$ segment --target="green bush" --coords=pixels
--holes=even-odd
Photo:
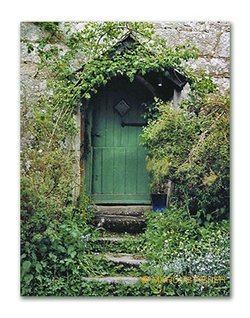
[[[54,285],[54,282],[59,280],[65,283],[65,289],[73,276],[85,274],[88,267],[85,263],[86,259],[85,254],[91,250],[91,246],[90,239],[93,239],[97,234],[90,225],[87,225],[83,215],[71,207],[62,209],[60,217],[56,219],[44,210],[36,210],[29,218],[29,220],[22,224],[21,231],[21,295],[46,295]]]
[[[59,290],[69,288],[68,293],[72,293],[70,287],[73,277],[87,273],[89,263],[93,265],[93,260],[84,256],[91,248],[90,239],[98,234],[87,224],[94,211],[92,202],[85,195],[81,196],[79,203],[76,207],[73,196],[73,190],[76,185],[74,181],[76,177],[75,165],[76,161],[75,154],[71,149],[70,142],[76,131],[75,125],[70,119],[62,123],[57,122],[58,110],[49,102],[49,96],[47,100],[42,98],[36,104],[24,104],[22,110],[22,117],[23,121],[21,129],[22,137],[21,168],[21,288],[21,295],[56,295]]]
[[[189,99],[183,103],[183,107],[178,110],[173,109],[171,105],[158,101],[156,103],[158,115],[156,119],[150,120],[142,135],[143,141],[148,150],[148,159],[147,166],[152,178],[152,189],[156,189],[160,192],[166,192],[170,179],[173,185],[171,201],[181,207],[185,207],[190,214],[197,214],[201,221],[204,222],[211,220],[220,220],[229,216],[229,182],[230,178],[229,174],[230,170],[229,127],[229,99],[227,96],[213,95],[209,95],[201,99],[195,111],[192,110],[192,104]]]

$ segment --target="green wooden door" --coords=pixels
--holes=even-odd
[[[141,132],[144,120],[142,115],[144,114],[143,101],[146,98],[137,93],[138,88],[131,84],[122,83],[122,85],[111,85],[100,92],[96,98],[93,105],[91,136],[92,158],[92,173],[91,188],[92,196],[96,203],[123,204],[150,204],[149,177],[145,165],[146,151],[140,144],[139,136]]]

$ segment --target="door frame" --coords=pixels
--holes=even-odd
[[[82,147],[83,149],[85,143],[87,143],[87,150],[86,147],[83,151],[84,161],[84,182],[86,193],[90,195],[92,194],[92,180],[93,160],[93,155],[92,138],[91,134],[93,126],[93,107],[89,107],[89,103],[88,103],[85,111],[84,122],[85,129],[84,136],[83,141],[84,139],[84,143],[82,143]]]

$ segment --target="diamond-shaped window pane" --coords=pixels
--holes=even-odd
[[[129,109],[130,111],[130,106],[123,100],[122,99],[119,103],[114,106],[114,107],[118,112],[121,116],[123,116],[128,113]]]

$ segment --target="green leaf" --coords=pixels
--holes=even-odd
[[[26,275],[24,276],[24,280],[28,285],[30,283],[33,278],[33,275],[31,274]]]
[[[42,267],[41,263],[37,263],[35,269],[36,267],[36,270],[38,273],[42,271]]]
[[[211,221],[209,220],[213,217],[212,216],[211,214],[207,214],[206,217],[207,221]]]
[[[75,247],[72,245],[71,244],[68,248],[67,253],[70,254],[75,250]]]
[[[90,99],[91,97],[92,96],[88,93],[85,93],[84,96],[86,99]]]
[[[23,262],[22,267],[22,275],[24,275],[29,272],[29,271],[31,267],[31,262],[27,260]]]
[[[71,258],[74,258],[76,256],[77,252],[76,251],[72,251],[70,254]]]

